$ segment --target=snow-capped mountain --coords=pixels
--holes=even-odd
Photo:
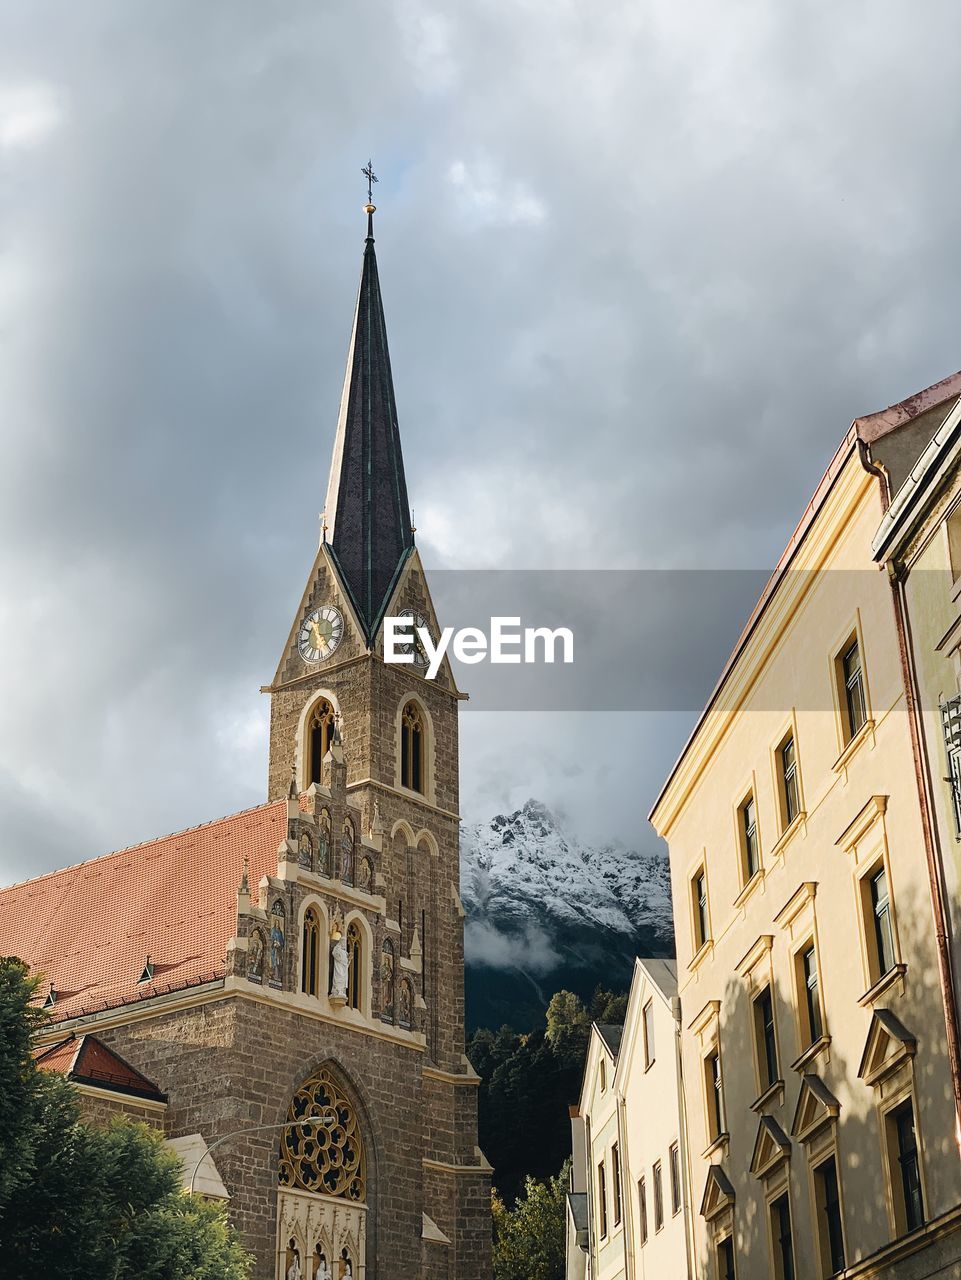
[[[672,950],[671,900],[667,860],[656,852],[631,850],[618,841],[595,848],[580,841],[540,802],[530,799],[519,811],[494,817],[490,822],[464,825],[461,842],[461,895],[466,913],[467,1011],[469,1026],[498,1026],[505,1022],[522,1029],[535,1023],[555,990],[565,987],[586,996],[597,986],[627,988],[635,954],[664,955]]]

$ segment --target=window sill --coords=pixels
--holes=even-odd
[[[750,1109],[756,1113],[760,1113],[765,1107],[773,1103],[780,1104],[783,1100],[785,1086],[783,1079],[779,1079],[774,1082],[750,1105]]]
[[[832,770],[836,773],[844,772],[852,759],[865,741],[870,738],[873,746],[874,740],[875,720],[868,718],[854,737],[848,742],[832,765]]]
[[[726,1131],[716,1137],[701,1154],[701,1159],[708,1159],[716,1153],[720,1153],[726,1155],[730,1139],[730,1134]]]
[[[748,901],[758,887],[763,883],[765,876],[764,868],[760,867],[746,883],[734,901],[734,908],[739,909]]]
[[[830,1046],[832,1038],[828,1035],[822,1035],[819,1039],[808,1046],[805,1050],[791,1065],[791,1069],[802,1074],[808,1067],[822,1052],[826,1052]]]
[[[858,1003],[862,1008],[873,1004],[881,995],[887,992],[893,987],[900,984],[900,995],[904,995],[904,984],[903,980],[908,966],[902,962],[895,965],[888,971],[867,991],[858,999]]]
[[[693,956],[687,966],[689,972],[695,972],[700,966],[708,955],[713,952],[713,939],[707,939]]]
[[[775,860],[782,857],[788,845],[799,831],[806,831],[806,825],[807,813],[802,810],[795,817],[782,834],[771,852],[771,859]]]

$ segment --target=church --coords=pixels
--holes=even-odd
[[[447,664],[428,682],[423,652],[412,644],[408,664],[383,661],[382,619],[403,614],[436,635],[439,627],[412,528],[373,235],[374,205],[368,202],[366,244],[334,445],[320,545],[266,694],[271,704],[267,801],[255,808],[49,874],[0,891],[0,954],[18,955],[41,975],[49,1023],[37,1050],[40,1066],[65,1072],[77,1085],[86,1114],[97,1121],[122,1112],[155,1124],[183,1155],[185,1184],[227,1199],[231,1217],[255,1260],[255,1280],[485,1280],[490,1276],[490,1168],[477,1144],[477,1078],[464,1053],[463,912],[459,895],[458,732],[459,691]]]

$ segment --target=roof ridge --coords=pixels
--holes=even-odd
[[[185,828],[166,833],[86,859],[51,870],[40,875],[0,886],[0,895],[9,890],[51,879],[66,872],[70,871],[144,848],[150,845],[205,829],[238,817],[269,809],[287,802],[283,799],[266,802]]]

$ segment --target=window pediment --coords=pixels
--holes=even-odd
[[[858,1078],[871,1085],[876,1085],[902,1066],[916,1054],[917,1040],[890,1009],[881,1008],[874,1011],[858,1072]]]
[[[805,1143],[824,1127],[823,1126],[836,1120],[840,1111],[840,1103],[818,1076],[808,1073],[803,1076],[797,1105],[791,1131],[791,1136]]]
[[[710,1222],[734,1204],[735,1190],[723,1168],[719,1165],[713,1163],[708,1170],[700,1211],[701,1215]]]
[[[775,1119],[765,1115],[760,1118],[750,1169],[751,1173],[758,1178],[763,1178],[776,1169],[790,1157],[791,1143],[789,1138]]]

